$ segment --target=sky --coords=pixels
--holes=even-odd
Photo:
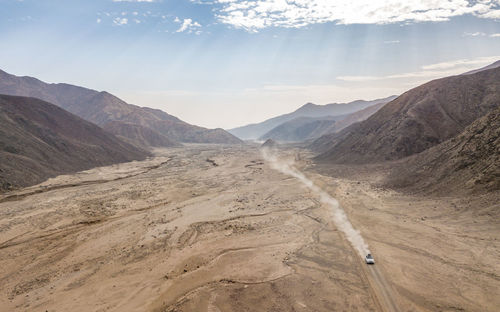
[[[0,0],[0,69],[19,76],[32,76],[47,82],[63,82],[109,92],[132,104],[159,108],[190,123],[211,128],[230,128],[261,121],[274,116],[290,112],[308,102],[319,104],[348,102],[359,99],[369,100],[402,93],[429,80],[461,73],[500,60],[500,0],[188,0]]]

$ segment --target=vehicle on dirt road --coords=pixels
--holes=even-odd
[[[375,264],[374,258],[373,258],[371,254],[367,254],[365,258],[365,262],[368,264]]]

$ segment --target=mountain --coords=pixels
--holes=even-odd
[[[202,143],[216,143],[239,144],[240,140],[222,129],[207,129],[189,124],[160,110],[128,104],[110,93],[97,91],[85,88],[62,83],[54,84],[49,84],[32,77],[19,77],[0,71],[0,93],[12,95],[35,97],[52,103],[86,120],[102,126],[111,121],[119,121],[131,124],[135,124],[149,128],[158,134],[166,137],[170,140],[181,142]],[[131,136],[132,140],[137,139]]]
[[[350,114],[346,115],[341,119],[336,122],[331,128],[326,130],[322,135],[332,133],[338,132],[351,125],[358,122],[365,120],[376,112],[385,105],[388,103],[386,102],[381,102]],[[390,99],[393,100],[395,97]]]
[[[144,159],[151,154],[122,141],[94,124],[84,120],[52,104],[35,98],[0,95],[0,154],[1,158],[0,167],[0,189],[8,189],[12,187],[32,185],[41,182],[51,176],[88,169],[93,167]]]
[[[341,120],[335,123],[332,127],[328,129],[309,146],[312,150],[318,153],[326,152],[328,150],[336,143],[338,142],[341,137],[337,132],[339,132],[344,129],[353,124],[367,119],[369,117],[375,113],[387,103],[381,102],[381,103],[373,105],[362,110],[347,115]]]
[[[418,191],[423,190],[428,192],[437,190],[444,191],[448,193],[469,191],[476,192],[500,190],[500,106],[491,112],[475,121],[457,136],[423,152],[406,159],[401,164],[396,164],[388,178],[387,184],[392,187],[405,188]]]
[[[336,123],[336,119],[343,118],[340,116],[328,116],[324,117],[299,117],[283,123],[274,128],[259,138],[259,140],[264,141],[268,139],[271,139],[282,142],[297,142],[319,137]]]
[[[277,145],[277,143],[272,139],[267,139],[261,146],[261,148],[275,148]]]
[[[110,121],[103,125],[103,129],[117,136],[123,140],[141,148],[156,147],[175,147],[182,145],[154,131],[147,127],[136,124],[126,122],[118,121]]]
[[[418,153],[447,140],[457,135],[478,118],[483,116],[500,105],[500,67],[468,75],[455,76],[434,80],[411,90],[385,105],[376,113],[364,121],[351,125],[339,133],[320,138],[310,146],[316,150],[328,150],[317,157],[317,160],[339,163],[366,163],[400,159]]]
[[[268,139],[271,139],[282,142],[294,142],[303,141],[311,138],[320,137],[315,133],[321,133],[330,128],[335,124],[336,120],[336,116],[327,116],[323,117],[299,117],[283,123],[274,128],[259,138],[259,140],[264,141]]]
[[[380,103],[367,107],[363,109],[347,115],[331,116],[312,118],[314,117],[299,117],[284,123],[274,128],[259,138],[262,141],[269,138],[284,142],[296,142],[317,139],[324,135],[335,133],[347,127],[352,124],[366,119],[377,111],[387,103],[385,102],[380,102]]]
[[[477,73],[483,71],[500,67],[500,60],[481,68],[464,73],[461,75],[468,75]]]
[[[310,117],[315,118],[319,117],[343,115],[355,112],[370,106],[383,102],[388,102],[396,96],[392,96],[387,98],[374,100],[375,101],[366,101],[360,100],[342,104],[335,104],[319,105],[308,103],[291,113],[272,118],[260,123],[248,125],[228,130],[232,134],[242,139],[256,139],[262,136],[274,128],[286,122],[299,117]]]

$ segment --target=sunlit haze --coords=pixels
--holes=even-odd
[[[461,0],[415,1],[328,1],[316,0],[276,1],[266,0],[247,1],[235,0],[192,1],[157,0],[103,0],[87,1],[2,0],[0,15],[0,68],[15,75],[36,77],[47,82],[64,82],[110,92],[132,104],[159,108],[190,123],[211,128],[220,127],[228,129],[292,111],[307,102],[322,104],[363,99],[368,100],[401,93],[428,80],[460,73],[489,64],[500,58],[500,1],[465,1]]]

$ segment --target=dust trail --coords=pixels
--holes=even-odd
[[[264,159],[270,162],[271,168],[296,178],[300,181],[320,197],[320,201],[330,207],[332,212],[334,222],[337,228],[343,232],[350,243],[357,250],[361,257],[363,257],[369,253],[368,245],[365,243],[359,231],[355,230],[346,215],[344,211],[340,206],[337,200],[332,197],[327,193],[317,186],[294,166],[294,162],[289,160],[287,161],[278,158],[275,153],[268,148],[262,148],[261,152]]]

